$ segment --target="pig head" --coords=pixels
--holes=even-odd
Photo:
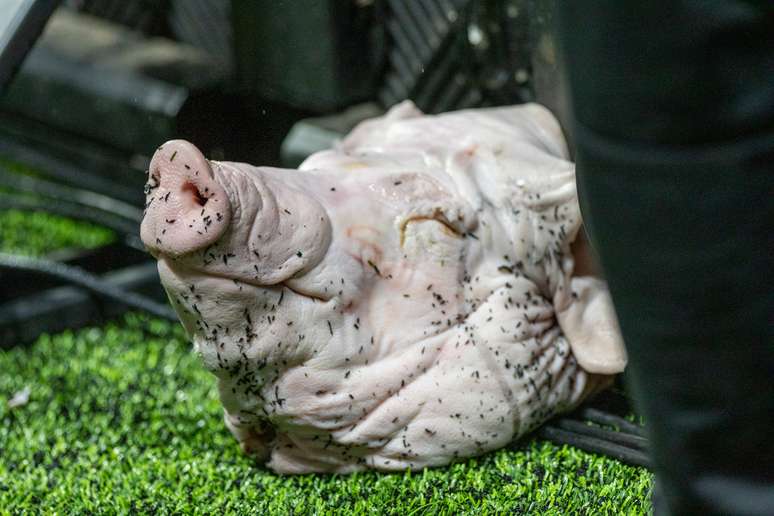
[[[572,167],[557,122],[544,108],[534,105],[423,116],[411,103],[402,103],[381,118],[362,123],[334,149],[313,155],[297,171],[207,160],[192,144],[177,139],[158,148],[150,165],[142,240],[158,262],[161,280],[204,365],[217,376],[226,424],[246,451],[279,472],[390,470],[441,465],[501,447],[561,411],[569,410],[623,369],[626,359],[609,296],[601,279],[574,274],[573,246],[581,226]]]

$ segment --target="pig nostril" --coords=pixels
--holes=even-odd
[[[207,202],[208,198],[203,196],[197,187],[193,183],[187,182],[182,186],[182,192],[190,192],[195,200],[200,206],[204,206]]]

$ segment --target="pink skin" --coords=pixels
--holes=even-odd
[[[554,118],[536,106],[424,117],[404,103],[382,119],[361,124],[336,150],[316,154],[295,171],[207,161],[190,142],[168,141],[155,154],[149,171],[148,203],[140,234],[150,253],[159,260],[160,279],[205,365],[217,377],[227,425],[245,450],[278,472],[389,470],[441,465],[503,446],[557,412],[570,409],[624,367],[625,359],[604,283],[574,273],[571,247],[580,225],[571,167]],[[503,175],[492,163],[506,164],[510,173]]]
[[[141,228],[141,238],[148,243],[148,248],[175,257],[183,255],[216,242],[230,225],[231,207],[227,193],[214,178],[209,162],[189,145],[181,141],[168,142],[169,153],[157,152],[151,165],[149,181],[146,190],[149,197],[146,212]]]

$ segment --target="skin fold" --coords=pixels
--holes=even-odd
[[[536,104],[425,116],[407,101],[380,118],[363,122],[333,149],[310,156],[297,171],[207,160],[192,144],[177,139],[160,146],[151,162],[141,235],[150,253],[159,260],[160,280],[205,366],[216,375],[227,425],[245,450],[279,473],[349,472],[367,469],[392,470],[442,465],[502,447],[557,413],[571,409],[625,368],[626,357],[606,285],[594,275],[588,246],[578,237],[581,226],[574,172],[559,126],[549,112]]]

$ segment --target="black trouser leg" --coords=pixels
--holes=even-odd
[[[559,3],[560,37],[571,95],[579,191],[585,220],[610,287],[630,357],[629,375],[637,406],[647,418],[660,497],[656,502],[657,513],[774,514],[774,296],[772,263],[774,227],[774,1],[745,1],[567,0]]]

